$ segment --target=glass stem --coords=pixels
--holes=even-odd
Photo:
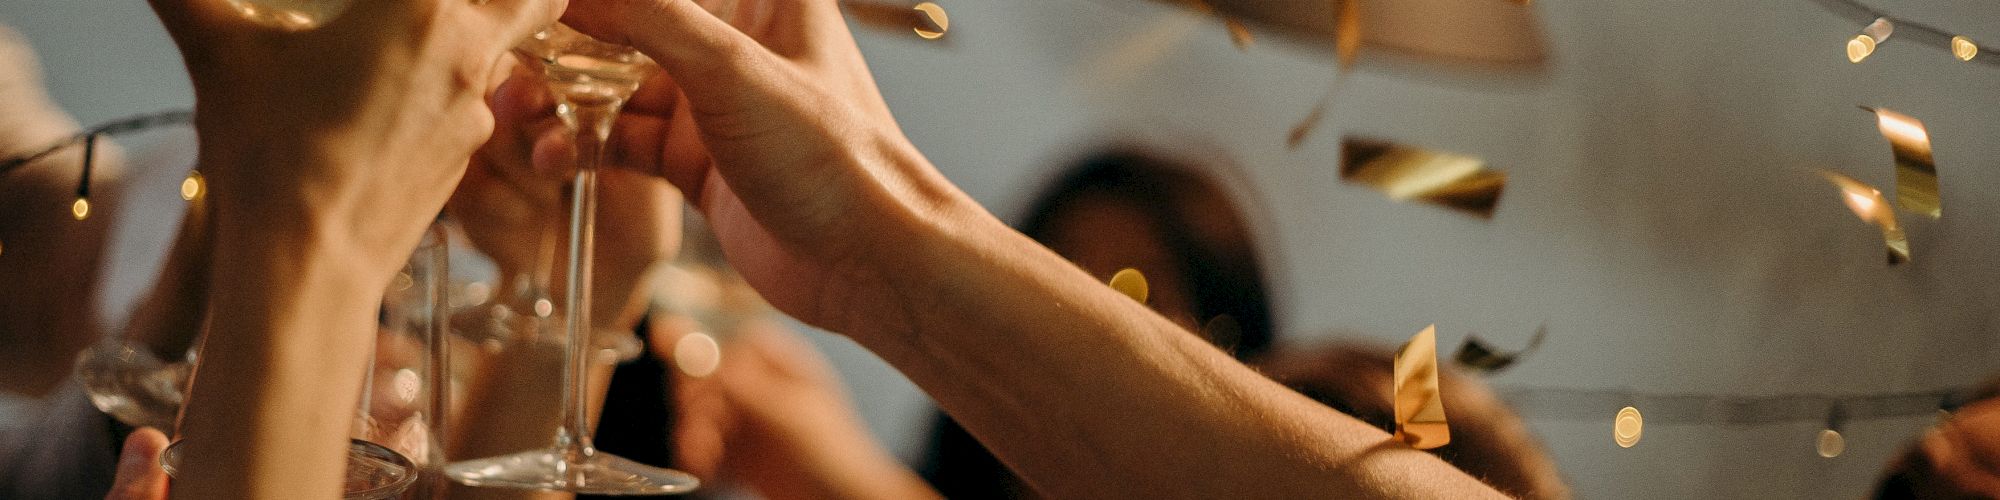
[[[567,462],[578,463],[596,453],[591,442],[589,382],[592,325],[590,320],[591,277],[597,188],[597,169],[602,159],[612,124],[624,100],[600,95],[570,95],[558,91],[560,98],[557,112],[575,132],[577,165],[570,187],[568,266],[565,309],[566,359],[563,417],[558,443],[564,448]]]

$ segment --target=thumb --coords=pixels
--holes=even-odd
[[[633,46],[660,64],[696,103],[732,103],[744,97],[742,87],[781,63],[777,55],[764,48],[761,44],[691,0],[574,0],[561,20],[581,32],[609,43]]]
[[[111,491],[106,495],[106,500],[150,500],[167,498],[168,477],[159,464],[159,456],[168,444],[168,440],[160,431],[150,428],[139,428],[127,437],[121,452]]]

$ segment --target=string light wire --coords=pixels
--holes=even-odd
[[[1979,53],[1992,54],[2000,50],[1991,46],[1981,45],[1964,36],[1906,18],[1896,16],[1863,4],[1855,0],[1811,0],[1833,14],[1859,26],[1869,26],[1880,20],[1885,20],[1894,26],[1894,37],[1901,42],[1916,43],[1940,49],[1962,61],[1983,63],[2000,68],[2000,57],[1975,57]]]

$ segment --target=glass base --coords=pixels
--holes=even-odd
[[[390,449],[367,441],[352,439],[348,453],[346,477],[343,489],[343,500],[385,500],[398,498],[417,481],[419,475],[415,465],[409,459]],[[178,475],[183,441],[176,441],[163,451],[158,459],[163,470],[171,477]]]
[[[135,427],[151,427],[170,433],[184,398],[184,391],[190,371],[187,363],[165,363],[143,348],[127,343],[114,342],[93,346],[78,353],[73,371],[83,383],[85,391],[94,406],[123,423]]]
[[[568,463],[563,459],[566,450],[559,448],[547,448],[494,457],[451,463],[445,467],[445,477],[470,486],[563,491],[587,494],[614,495],[663,495],[691,492],[699,486],[699,479],[680,471],[653,467],[600,451],[592,454],[579,463]]]

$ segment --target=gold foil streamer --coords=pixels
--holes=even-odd
[[[1920,120],[1883,108],[1865,107],[1861,108],[1876,114],[1879,132],[1891,143],[1896,169],[1896,191],[1898,205],[1901,209],[1936,219],[1941,216],[1941,201],[1931,142],[1925,127]]]
[[[1344,181],[1370,187],[1397,201],[1417,201],[1439,205],[1483,218],[1491,218],[1505,186],[1506,176],[1504,172],[1486,169],[1484,161],[1475,157],[1434,151],[1369,139],[1349,138],[1343,141],[1341,176]]]
[[[1431,449],[1450,443],[1450,435],[1439,384],[1434,324],[1417,333],[1399,350],[1394,360],[1394,408],[1396,420],[1396,438],[1417,449]]]
[[[1361,0],[1342,0],[1336,18],[1335,41],[1335,53],[1339,71],[1334,82],[1303,118],[1290,129],[1286,141],[1288,149],[1298,149],[1323,121],[1336,93],[1357,59],[1363,42],[1359,6]]]
[[[1882,234],[1889,264],[1898,264],[1910,260],[1910,251],[1907,239],[1887,201],[1878,189],[1842,174],[1827,170],[1820,170],[1819,174],[1837,187],[1841,192],[1843,201],[1862,221],[1878,226]]]
[[[1228,30],[1232,43],[1240,50],[1246,50],[1254,44],[1255,39],[1253,34],[1243,22],[1233,18],[1226,18],[1223,20],[1225,28]]]
[[[1628,406],[1621,409],[1616,415],[1614,422],[1614,440],[1620,447],[1629,448],[1637,444],[1643,436],[1643,418],[1640,412],[1636,408]]]
[[[1527,354],[1537,351],[1541,345],[1547,332],[1546,325],[1542,325],[1535,333],[1524,348],[1518,351],[1510,352],[1497,351],[1476,335],[1468,335],[1463,342],[1454,356],[1454,362],[1463,368],[1486,375],[1490,375],[1505,370]]]
[[[1115,273],[1109,282],[1109,286],[1120,293],[1142,304],[1146,303],[1149,293],[1148,283],[1141,272],[1132,268],[1125,268]]]
[[[925,39],[940,39],[949,29],[949,19],[942,7],[932,2],[925,2],[913,5],[884,0],[842,0],[841,4],[850,17],[861,25],[890,32],[907,32]]]

